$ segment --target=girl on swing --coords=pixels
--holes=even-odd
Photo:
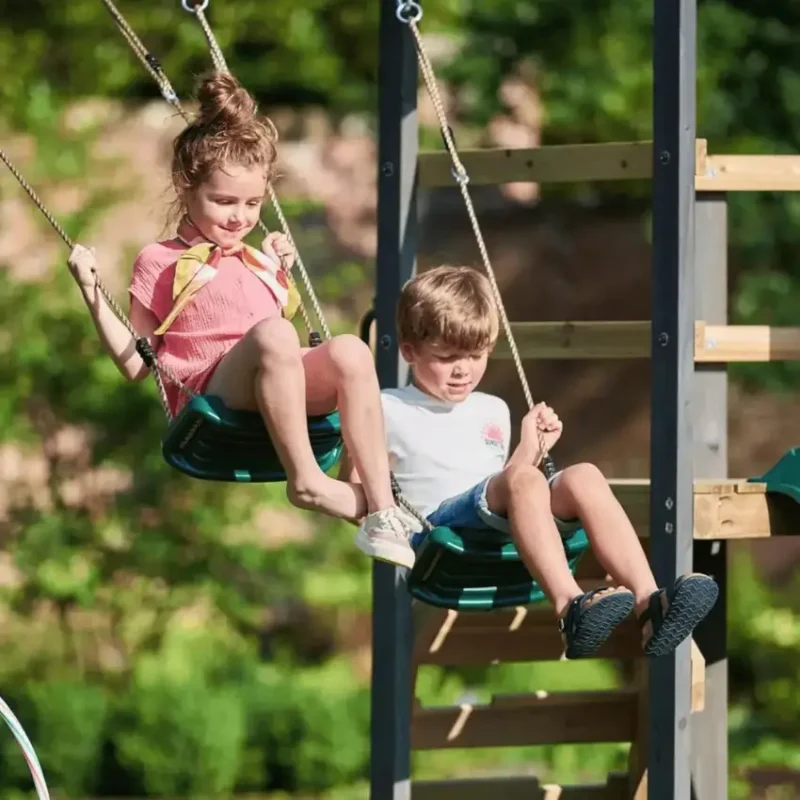
[[[174,140],[172,175],[179,221],[176,238],[147,245],[135,259],[130,287],[130,319],[139,334],[148,338],[160,361],[194,392],[219,396],[231,409],[259,409],[287,475],[287,495],[295,506],[351,520],[364,519],[356,535],[358,547],[373,557],[410,568],[414,559],[409,537],[415,522],[395,504],[391,489],[378,381],[369,347],[353,335],[340,335],[314,348],[302,347],[290,319],[300,301],[286,274],[295,260],[293,244],[281,232],[267,235],[259,252],[242,242],[257,224],[276,159],[276,132],[270,121],[258,114],[255,101],[230,74],[213,73],[199,84],[199,116]],[[129,334],[96,288],[96,262],[93,250],[76,245],[67,262],[91,313],[103,345],[127,380],[142,380],[149,371],[135,350]],[[361,484],[336,480],[323,473],[317,464],[307,435],[307,416],[327,414],[338,408],[347,452],[356,464]],[[185,399],[176,386],[166,383],[171,412],[178,413]]]

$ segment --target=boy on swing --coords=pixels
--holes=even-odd
[[[569,658],[590,657],[633,610],[641,622],[644,654],[657,657],[672,652],[710,611],[718,597],[718,587],[710,577],[698,574],[683,576],[667,589],[659,589],[631,522],[598,468],[586,462],[566,467],[548,481],[538,468],[543,455],[541,443],[549,450],[560,439],[563,425],[553,410],[540,403],[523,418],[520,442],[509,457],[510,411],[500,398],[476,391],[499,333],[498,315],[488,279],[471,268],[442,266],[418,275],[402,289],[397,318],[401,353],[412,369],[413,382],[405,387],[382,392],[389,462],[405,499],[434,526],[481,528],[510,534],[526,567],[539,582],[554,608]],[[561,537],[583,526],[598,560],[618,586],[583,593],[568,566]],[[364,533],[360,532],[356,543],[365,550]]]

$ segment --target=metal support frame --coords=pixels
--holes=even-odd
[[[395,0],[382,0],[380,29],[378,227],[377,278],[375,317],[377,324],[377,372],[382,388],[404,384],[406,371],[401,361],[395,337],[395,317],[397,301],[403,284],[413,275],[416,250],[416,183],[418,136],[417,113],[417,62],[413,40],[407,25],[397,20]],[[411,800],[410,740],[412,701],[411,671],[412,629],[411,600],[405,586],[405,570],[375,561],[373,572],[371,730],[370,800]]]
[[[691,413],[693,373],[694,311],[694,275],[696,0],[655,1],[654,21],[654,104],[652,342],[651,505],[651,560],[659,586],[671,585],[679,574],[691,571],[693,540],[693,437]],[[653,661],[650,674],[650,735],[648,759],[648,800],[685,800],[690,797],[690,641],[686,641],[671,655]]]
[[[699,541],[694,543],[694,566],[696,570],[713,576],[720,588],[720,597],[711,613],[696,629],[694,637],[706,661],[705,709],[691,717],[692,749],[692,797],[696,800],[728,800],[728,742],[727,738],[728,682],[726,603],[727,575],[727,543],[723,541]],[[727,195],[720,193],[696,195],[695,290],[696,315],[714,324],[727,324],[727,225]],[[694,462],[695,476],[701,478],[724,478],[728,473],[727,430],[728,398],[727,364],[703,364],[695,366],[694,391],[694,421],[695,429]]]

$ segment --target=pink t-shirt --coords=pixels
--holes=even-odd
[[[216,277],[200,289],[182,310],[161,339],[157,353],[160,362],[170,369],[193,392],[202,393],[222,357],[258,322],[281,314],[281,308],[269,288],[244,264],[238,254],[221,256]],[[188,248],[180,239],[149,244],[139,253],[134,264],[129,292],[162,323],[173,307],[172,291],[177,261]],[[176,414],[185,403],[185,395],[169,381],[164,380],[171,411]]]

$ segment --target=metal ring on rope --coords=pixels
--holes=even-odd
[[[419,22],[422,18],[423,14],[422,6],[414,0],[404,0],[398,3],[396,13],[397,19],[401,22],[406,24]]]
[[[209,0],[201,0],[201,2],[193,2],[193,0],[181,0],[182,7],[189,13],[196,14],[198,10],[204,12],[209,4]]]

